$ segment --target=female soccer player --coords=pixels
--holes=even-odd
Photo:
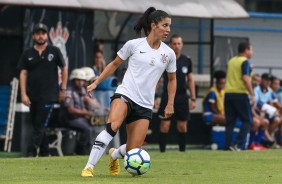
[[[118,158],[123,158],[126,152],[134,148],[140,148],[144,141],[149,126],[149,122],[152,118],[152,111],[154,100],[155,88],[158,81],[164,71],[168,71],[168,102],[164,113],[166,117],[170,117],[174,112],[173,106],[176,87],[176,57],[174,51],[161,41],[165,40],[170,32],[171,18],[167,13],[161,10],[157,10],[153,7],[149,7],[143,14],[134,27],[135,32],[140,36],[142,29],[146,37],[130,40],[117,52],[117,57],[106,67],[97,80],[87,87],[87,93],[91,96],[90,92],[96,88],[98,84],[108,77],[112,75],[123,62],[128,59],[128,68],[126,72],[121,85],[119,85],[115,93],[111,99],[110,111],[105,130],[98,135],[93,146],[87,163],[81,174],[82,177],[92,177],[94,174],[94,167],[101,157],[105,149],[113,138],[123,122],[126,122],[127,136],[127,140],[126,145],[122,145],[117,149],[111,148],[109,152],[110,159],[109,170],[111,175],[119,175],[120,171]]]

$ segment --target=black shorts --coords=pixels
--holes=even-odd
[[[181,94],[176,94],[174,102],[174,112],[173,116],[179,121],[188,121],[190,120],[189,103],[188,105],[189,98],[187,94],[185,93]],[[158,112],[158,116],[162,119],[164,119],[164,112],[165,108],[167,105],[168,98],[168,94],[163,92],[160,105]],[[167,118],[166,120],[171,120],[172,116],[171,118]]]
[[[149,121],[152,120],[152,110],[141,106],[132,101],[131,99],[126,96],[121,94],[115,93],[111,98],[111,104],[113,100],[117,98],[123,98],[123,99],[127,105],[128,106],[128,110],[127,115],[124,121],[127,125],[128,124],[140,119],[148,119]]]

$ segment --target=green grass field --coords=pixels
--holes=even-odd
[[[88,158],[87,156],[50,157],[44,158],[0,158],[0,184],[15,183],[26,183],[30,184],[37,183],[46,183],[50,184],[65,183],[100,183],[107,184],[120,183],[141,184],[160,183],[164,184],[193,183],[214,184],[229,183],[252,183],[276,183],[274,184],[282,183],[282,150],[274,150],[255,152],[256,151],[233,152],[198,150],[189,150],[183,154],[177,151],[169,151],[163,154],[156,151],[149,151],[152,163],[150,170],[145,175],[138,177],[133,177],[124,170],[122,162],[121,176],[116,177],[108,175],[108,155],[103,156],[95,169],[95,176],[92,178],[84,178],[80,177],[80,173]]]

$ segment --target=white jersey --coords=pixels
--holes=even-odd
[[[140,38],[138,39],[130,40],[117,52],[118,56],[124,61],[128,59],[128,68],[125,74],[121,85],[118,86],[116,93],[122,94],[128,97],[137,104],[143,107],[151,109],[153,108],[155,91],[156,85],[161,76],[165,70],[170,73],[176,72],[176,59],[175,52],[169,47],[165,43],[161,42],[160,47],[156,49],[151,48],[146,39],[147,38]]]

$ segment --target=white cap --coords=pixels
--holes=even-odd
[[[72,71],[70,76],[70,80],[77,79],[82,80],[86,80],[86,73],[81,69],[75,69],[73,70]]]
[[[96,76],[93,69],[89,67],[81,67],[83,68],[79,68],[84,71],[86,75],[86,81],[91,81],[97,78],[96,77]]]

